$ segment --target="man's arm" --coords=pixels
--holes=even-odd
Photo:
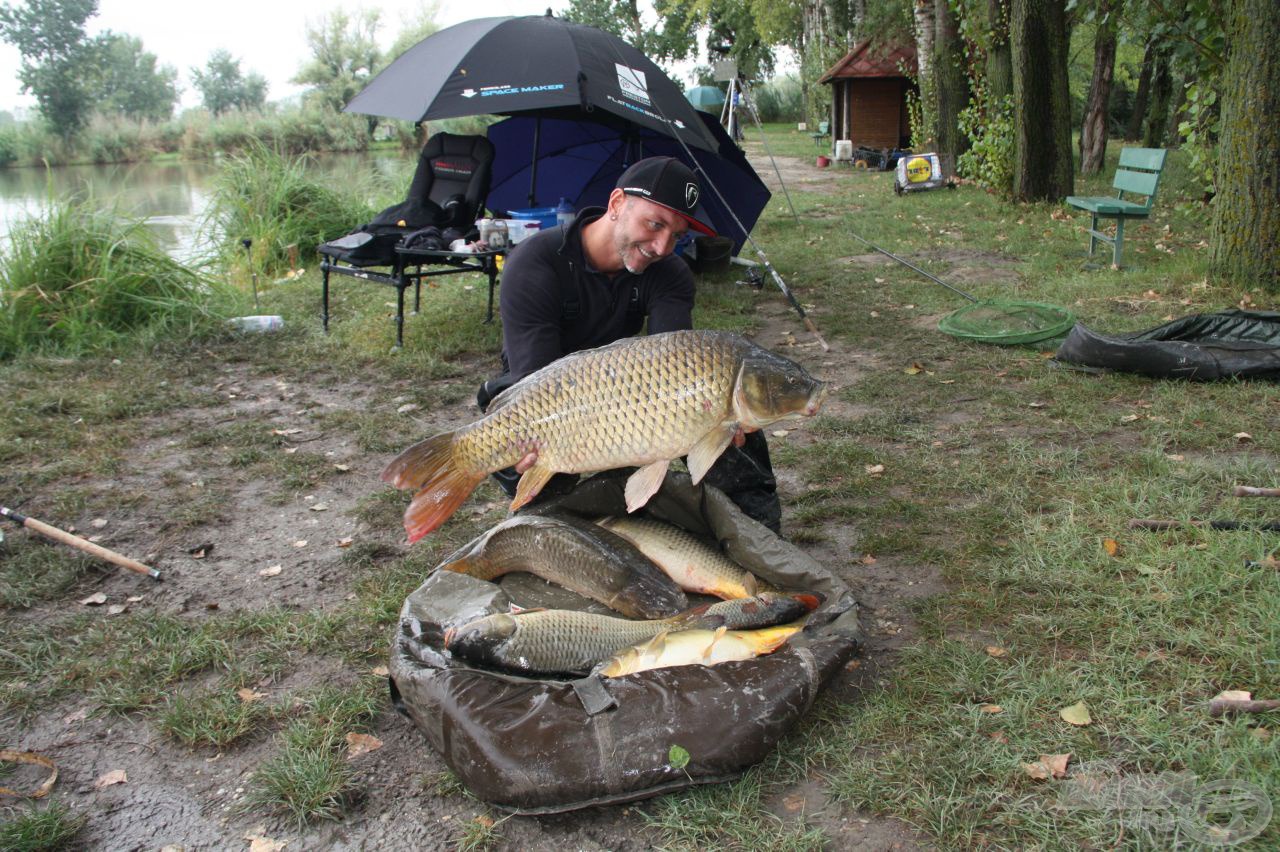
[[[562,309],[559,285],[554,267],[537,245],[529,244],[512,252],[504,267],[500,292],[500,314],[503,325],[503,347],[510,374],[517,380],[563,356],[560,323]]]

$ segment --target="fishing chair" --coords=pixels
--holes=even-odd
[[[385,284],[397,288],[397,347],[403,346],[404,292],[411,283],[415,285],[414,313],[420,310],[421,278],[479,270],[490,275],[490,320],[497,268],[494,254],[470,255],[449,252],[450,243],[458,239],[474,239],[474,221],[482,213],[491,182],[494,149],[487,137],[435,133],[423,148],[405,200],[384,210],[351,233],[318,246],[322,276],[322,322],[327,333],[329,317],[329,275],[334,273]],[[423,272],[423,266],[443,267]]]

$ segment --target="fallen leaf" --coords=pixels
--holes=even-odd
[[[101,605],[106,603],[107,598],[104,593],[99,592],[84,598],[79,601],[80,605],[93,606]]]
[[[236,691],[236,694],[243,703],[250,703],[258,701],[267,696],[248,687],[242,687]]]
[[[283,570],[283,565],[278,564],[259,570],[258,575],[265,577],[271,577],[279,575]]]
[[[298,451],[299,447],[284,447],[283,450],[284,454],[294,454]]]
[[[783,805],[786,810],[793,813],[799,811],[803,808],[805,801],[804,794],[797,793],[785,797],[783,800]]]
[[[865,468],[866,473],[872,476],[877,476],[883,474],[885,470],[885,466],[882,464],[877,464],[873,465],[866,465]]]
[[[372,674],[379,677],[389,677],[389,669],[385,666],[378,666],[371,670]]]
[[[873,565],[877,563],[877,559],[872,554],[868,553],[862,556],[859,560],[862,564],[867,565]]]
[[[334,468],[340,472],[347,472],[350,470],[350,466],[345,464],[334,464]]]
[[[995,742],[1003,744],[1008,743],[1008,736],[1002,731],[996,731],[988,734],[988,738]]]
[[[1027,775],[1036,780],[1046,780],[1050,778],[1063,778],[1066,774],[1066,769],[1072,754],[1066,754],[1040,755],[1038,761],[1034,763],[1024,763],[1023,768]]]
[[[1003,712],[1003,707],[995,704],[984,704],[979,707],[981,712],[989,714],[998,714]]]
[[[101,529],[108,525],[108,521],[103,518],[96,518],[91,521],[91,526],[96,529]]]
[[[287,844],[288,840],[276,840],[267,837],[261,833],[266,827],[261,825],[245,835],[244,838],[250,842],[249,852],[280,852]]]
[[[303,430],[299,428],[293,428],[291,429],[275,429],[271,431],[271,434],[279,436],[286,436],[301,433]]]
[[[127,606],[120,604],[114,604],[107,607],[106,611],[108,615],[117,615],[126,612]]]
[[[1120,421],[1124,423],[1134,422],[1140,419],[1142,415],[1135,414],[1130,415],[1121,416]]]
[[[1166,458],[1172,461],[1180,462],[1185,460],[1185,456],[1181,454],[1166,454]]]
[[[354,540],[353,537],[343,537],[336,542],[336,546],[342,548],[350,547],[353,543]]]
[[[1252,435],[1246,432],[1238,432],[1232,436],[1239,442],[1244,443],[1253,441]]]
[[[417,410],[419,406],[413,403],[408,403],[397,408],[397,413],[404,414]]]
[[[1215,696],[1214,700],[1243,701],[1248,701],[1252,700],[1251,692],[1240,690],[1226,690]]]
[[[127,773],[123,770],[114,770],[105,773],[96,780],[93,785],[94,789],[102,789],[108,786],[127,783]]]
[[[924,371],[924,368],[917,363],[913,363],[909,368],[905,368],[903,372],[909,375],[916,375]]]
[[[83,707],[78,710],[65,716],[63,719],[64,724],[71,724],[84,720],[88,717],[89,711],[89,707]]]
[[[311,511],[316,512],[320,512],[327,511],[329,507],[323,503],[318,503],[309,507]]]
[[[296,548],[302,548],[307,546],[307,540],[298,540],[293,542],[292,546]]]
[[[1109,538],[1105,538],[1102,543],[1104,551],[1110,556],[1115,557],[1119,554],[1119,544],[1113,539]]]
[[[1000,646],[991,645],[987,645],[985,649],[986,652],[989,656],[999,658],[1007,655],[1007,649]]]
[[[130,603],[135,603],[140,602],[144,600],[144,596],[140,595],[134,595],[126,598],[126,601]]]
[[[1028,407],[1037,409],[1046,407],[1047,403],[1043,402],[1037,401],[1028,404]]]
[[[1270,729],[1263,727],[1253,728],[1250,732],[1251,735],[1261,742],[1266,742],[1270,740],[1272,736],[1272,733]]]
[[[782,437],[786,437],[791,432],[788,430],[776,430],[770,433],[772,436],[781,438]]]
[[[349,732],[346,736],[348,747],[347,759],[353,759],[372,751],[379,749],[383,746],[382,741],[372,735],[355,732]]]
[[[1091,724],[1092,719],[1087,707],[1082,700],[1077,703],[1061,709],[1059,714],[1063,721],[1075,726],[1085,726]]]

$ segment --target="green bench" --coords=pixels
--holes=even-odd
[[[1072,207],[1090,212],[1092,217],[1090,230],[1089,254],[1093,256],[1098,240],[1111,243],[1113,247],[1113,265],[1118,268],[1121,262],[1125,222],[1130,219],[1142,219],[1150,216],[1166,155],[1165,149],[1143,148],[1123,148],[1112,187],[1118,191],[1116,197],[1068,197],[1065,202]],[[1099,230],[1099,219],[1116,219],[1116,227],[1114,237]],[[1140,203],[1123,198],[1125,193],[1145,196],[1145,203]]]

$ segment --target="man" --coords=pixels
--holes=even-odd
[[[695,286],[689,267],[673,253],[677,242],[691,229],[707,235],[715,235],[698,203],[700,188],[695,175],[676,158],[655,157],[638,161],[623,173],[604,208],[585,207],[572,223],[539,233],[518,244],[505,262],[499,306],[503,324],[503,376],[485,383],[477,397],[482,410],[500,390],[567,354],[638,334],[647,321],[648,334],[691,329]],[[707,473],[705,481],[725,492],[745,513],[778,532],[781,514],[766,443],[761,432],[738,437]],[[513,494],[520,475],[537,457],[532,453],[513,468],[494,475],[508,494]],[[571,486],[577,478],[560,475],[547,486],[551,493]]]

